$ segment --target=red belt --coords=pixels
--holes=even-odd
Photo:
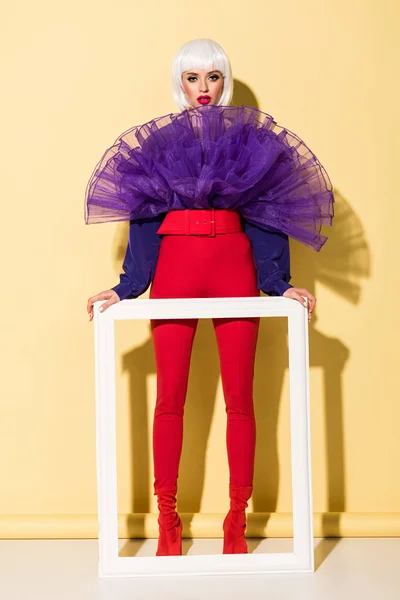
[[[208,209],[189,209],[175,210],[168,212],[157,232],[159,234],[170,234],[199,235],[213,237],[217,234],[222,233],[230,233],[243,231],[242,223],[240,213],[236,211],[228,209],[219,209],[212,208]]]

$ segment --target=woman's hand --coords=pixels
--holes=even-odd
[[[88,299],[87,306],[87,311],[89,314],[89,321],[93,320],[93,306],[94,302],[102,300],[107,300],[107,302],[103,303],[100,308],[102,312],[111,305],[120,301],[118,294],[113,290],[107,290],[100,293]]]
[[[312,312],[315,307],[316,303],[316,299],[307,289],[303,288],[297,288],[293,287],[288,289],[284,292],[283,296],[297,300],[304,306],[304,300],[303,296],[307,297],[309,301],[308,304],[308,319],[310,323]]]

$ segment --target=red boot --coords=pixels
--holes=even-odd
[[[251,497],[253,486],[240,486],[229,483],[230,509],[223,522],[224,539],[223,544],[223,554],[248,553],[247,545],[245,536],[246,524],[246,517],[245,510],[248,505],[247,500]]]
[[[156,552],[156,556],[178,555],[182,555],[182,546],[181,542],[182,534],[182,522],[176,510],[176,500],[177,486],[159,488],[154,491],[157,497],[159,512],[158,522],[159,526],[159,532],[158,547]]]

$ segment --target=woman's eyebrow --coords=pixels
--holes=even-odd
[[[195,72],[188,72],[185,74],[190,75],[196,75],[199,73]],[[220,71],[218,70],[214,70],[209,72],[206,74],[216,73],[216,72],[220,73]]]

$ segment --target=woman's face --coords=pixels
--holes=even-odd
[[[192,69],[194,70],[182,72],[182,85],[187,97],[188,101],[192,107],[194,107],[206,104],[217,104],[223,92],[223,84],[224,80],[221,72],[217,70],[208,71],[204,69]]]

